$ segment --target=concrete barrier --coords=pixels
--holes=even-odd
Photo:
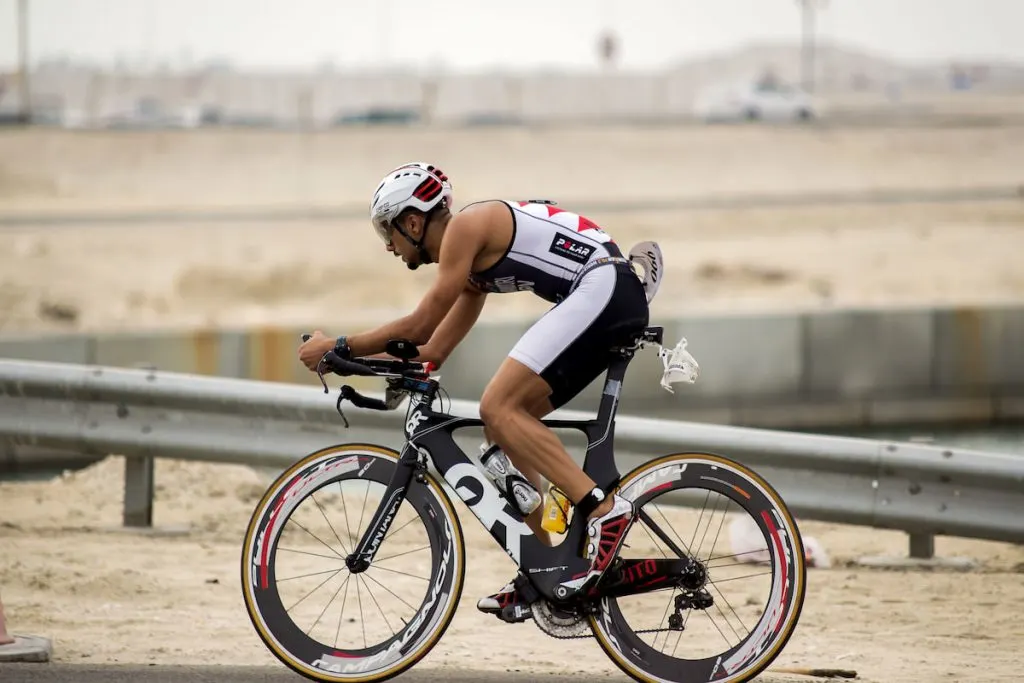
[[[962,422],[981,423],[1024,420],[1024,307],[1018,306],[859,310],[749,315],[689,316],[651,322],[666,327],[665,342],[671,346],[683,335],[701,366],[700,381],[670,394],[659,387],[662,365],[651,350],[634,359],[622,391],[623,413],[726,424],[798,429]],[[259,328],[247,330],[198,330],[185,332],[22,337],[0,339],[0,357],[130,367],[154,367],[166,371],[317,385],[319,381],[296,362],[295,351],[302,328]],[[530,321],[477,325],[441,370],[443,384],[452,397],[478,401],[488,381]],[[601,394],[597,381],[566,407],[578,410],[595,410]],[[365,389],[378,388],[374,379],[354,378],[353,384]]]

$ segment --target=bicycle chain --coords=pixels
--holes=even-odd
[[[584,634],[568,635],[562,635],[554,632],[550,632],[544,629],[538,624],[538,628],[551,637],[558,639],[574,639],[593,638],[594,636],[592,632],[588,630],[588,632]],[[637,635],[651,633],[658,633],[676,631],[676,629],[666,628],[653,628],[649,629],[643,629],[632,632]]]
[[[541,611],[541,619],[537,618],[538,610],[548,609],[542,603],[533,605],[533,621],[541,631],[556,639],[581,639],[594,637],[593,633],[582,616],[570,623],[562,624],[555,623],[553,615],[546,615]],[[679,630],[670,628],[650,628],[633,631],[634,634],[658,633]],[[586,630],[585,634],[581,632],[574,633],[572,632]]]

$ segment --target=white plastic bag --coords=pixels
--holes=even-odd
[[[730,542],[735,561],[739,563],[767,564],[770,559],[766,541],[761,531],[752,518],[745,514],[736,514],[729,525]],[[806,567],[827,568],[831,566],[830,558],[822,545],[816,538],[808,536],[802,536]]]

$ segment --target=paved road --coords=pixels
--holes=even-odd
[[[171,683],[301,683],[308,680],[283,667],[153,666],[127,665],[78,665],[49,663],[45,664],[0,664],[0,680],[4,683]],[[539,680],[535,673],[500,673],[490,672],[414,669],[395,679],[396,683],[529,683]],[[546,683],[581,683],[593,681],[595,677],[581,674],[546,676],[541,679]],[[601,676],[599,680],[611,683],[623,683],[633,680],[611,669],[608,676]]]

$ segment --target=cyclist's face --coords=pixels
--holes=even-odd
[[[405,235],[410,235],[418,239],[421,232],[414,216],[407,216],[399,229],[391,228],[390,235],[390,241],[386,248],[408,265],[419,265],[419,251]]]

